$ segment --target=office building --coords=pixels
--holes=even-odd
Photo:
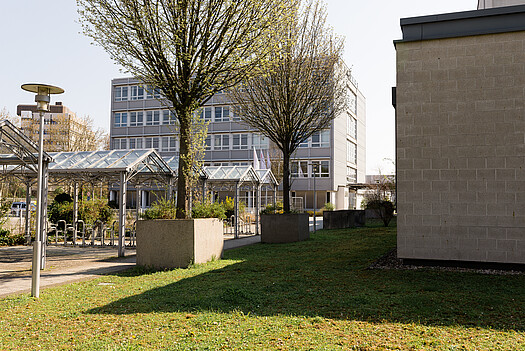
[[[316,208],[322,208],[326,202],[330,202],[340,209],[352,208],[356,207],[355,194],[349,192],[348,185],[358,182],[364,182],[365,174],[366,109],[364,97],[358,88],[357,83],[348,71],[347,80],[350,102],[348,111],[336,117],[328,129],[314,135],[302,144],[295,154],[291,165],[292,177],[292,195],[294,203],[298,208],[314,208],[313,197],[314,181],[312,171],[312,164],[319,164],[320,172],[316,174],[315,185],[318,199]],[[110,148],[115,149],[128,149],[153,148],[158,150],[162,156],[169,157],[179,155],[178,134],[175,119],[166,106],[158,100],[161,95],[151,87],[143,87],[136,78],[118,78],[111,81],[111,107]],[[252,165],[255,151],[259,160],[275,162],[280,153],[268,139],[242,123],[235,107],[225,93],[219,93],[214,96],[198,111],[209,124],[206,144],[205,165]]]

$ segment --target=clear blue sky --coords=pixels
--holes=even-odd
[[[31,82],[45,83],[59,86],[65,89],[64,95],[52,98],[52,102],[61,101],[80,116],[89,115],[95,120],[96,125],[109,131],[110,101],[110,82],[112,78],[125,76],[100,47],[90,45],[91,40],[81,35],[75,0],[2,0],[0,4],[0,32],[2,36],[2,52],[0,56],[0,109],[6,108],[12,115],[16,115],[16,105],[24,103],[33,103],[34,96],[20,89],[21,84]],[[392,41],[401,37],[399,22],[400,18],[477,9],[477,0],[406,0],[388,1],[326,0],[329,17],[329,22],[338,34],[346,37],[346,48],[345,59],[367,100],[367,174],[377,173],[379,167],[388,172],[389,165],[383,158],[394,158],[394,111],[391,105],[391,87],[395,85],[395,51]]]

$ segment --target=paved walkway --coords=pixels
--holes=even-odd
[[[46,269],[42,271],[40,283],[41,289],[53,286],[91,279],[96,277],[129,269],[136,265],[135,249],[126,249],[126,257],[118,258],[116,248],[104,247],[81,247],[48,246]],[[0,298],[13,294],[30,292],[31,288],[32,247],[24,246],[17,246],[13,247],[0,247]],[[224,245],[224,250],[250,245],[260,242],[260,236],[248,236],[237,239],[225,238]]]

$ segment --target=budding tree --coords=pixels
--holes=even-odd
[[[319,1],[313,0],[295,8],[294,15],[286,28],[280,45],[273,52],[269,63],[258,76],[250,77],[231,91],[231,96],[242,108],[241,119],[247,124],[266,136],[281,150],[283,157],[283,206],[286,213],[290,211],[289,193],[290,189],[290,158],[302,142],[314,134],[330,126],[331,121],[346,108],[347,70],[341,60],[345,43],[326,26],[326,11]]]
[[[286,22],[291,2],[287,0],[77,0],[81,22],[85,33],[106,50],[113,60],[144,83],[157,88],[176,116],[180,127],[180,153],[177,191],[177,218],[189,217],[189,180],[194,168],[190,163],[192,157],[188,157],[191,143],[192,117],[194,110],[201,106],[214,94],[237,84],[264,64],[276,41],[271,39],[279,38],[280,25]]]

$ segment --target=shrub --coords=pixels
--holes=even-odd
[[[192,218],[213,218],[226,219],[226,211],[224,203],[220,203],[216,202],[212,203],[208,202],[197,202],[194,206],[192,210]]]
[[[229,218],[234,215],[234,209],[235,203],[234,199],[230,197],[226,197],[225,201],[221,203],[225,210],[226,219],[227,218]],[[240,201],[239,202],[239,214],[241,214],[245,212],[245,206],[244,202]]]
[[[318,210],[320,211],[316,211],[316,217],[324,215],[323,214],[323,210]],[[311,217],[313,217],[314,213],[313,211],[306,211],[307,214]]]
[[[394,216],[394,206],[392,202],[388,200],[371,200],[366,203],[366,208],[374,211],[377,215],[383,222],[384,226],[387,227]]]
[[[283,206],[282,202],[278,201],[275,206],[272,204],[268,204],[261,212],[261,214],[282,214],[283,212]]]
[[[6,229],[0,228],[0,246],[5,246],[22,245],[25,243],[25,239],[24,235],[20,234],[15,235],[11,235],[10,231]]]
[[[150,208],[146,209],[142,215],[141,214],[142,219],[150,220],[157,219],[176,219],[176,204],[174,199],[169,200],[162,198],[154,202]]]
[[[81,220],[90,225],[99,220],[105,223],[112,221],[113,215],[111,209],[105,200],[99,199],[94,200],[79,202],[78,220]],[[65,220],[67,224],[73,222],[73,212],[74,203],[66,201],[61,202],[57,201],[57,197],[63,195],[62,193],[56,197],[54,202],[48,207],[48,218],[52,223],[56,223],[60,220]]]
[[[326,202],[323,209],[327,211],[334,211],[335,209],[335,205],[329,202],[327,204]]]

